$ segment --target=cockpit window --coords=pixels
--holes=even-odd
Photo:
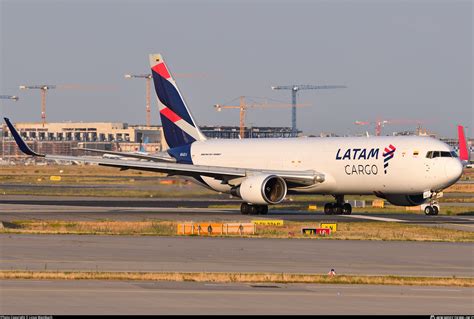
[[[451,151],[451,153],[452,157],[457,158],[458,156],[458,155],[455,151]]]
[[[454,153],[456,152],[442,151],[428,151],[426,157],[428,158],[445,157],[456,157],[458,156]]]

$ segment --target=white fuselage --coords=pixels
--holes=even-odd
[[[268,170],[313,170],[326,176],[324,182],[304,187],[293,188],[294,191],[319,194],[371,194],[378,192],[389,194],[418,194],[427,191],[439,191],[455,183],[462,175],[462,165],[458,158],[448,157],[427,158],[427,152],[432,151],[451,152],[450,146],[440,141],[429,137],[406,136],[402,137],[387,137],[354,137],[318,138],[260,139],[226,140],[209,140],[193,143],[191,147],[191,159],[194,164]],[[229,192],[231,187],[214,178],[202,177],[206,184],[216,191]],[[390,144],[395,148],[393,156],[384,162],[386,150],[391,151]]]

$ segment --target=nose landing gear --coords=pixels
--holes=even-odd
[[[347,203],[344,202],[344,195],[335,195],[336,202],[334,203],[326,203],[324,207],[324,213],[327,215],[337,214],[350,215],[352,212],[352,208],[351,204]]]
[[[440,208],[439,203],[437,199],[441,197],[442,197],[443,193],[441,192],[432,192],[430,198],[429,205],[424,208],[424,211],[425,215],[438,215]]]
[[[425,216],[426,215],[438,215],[440,208],[439,209],[439,204],[436,202],[430,202],[430,205],[426,206],[424,209]]]

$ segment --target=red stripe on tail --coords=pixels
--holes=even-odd
[[[153,69],[152,70],[156,72],[160,75],[166,79],[168,79],[171,77],[164,63],[160,63],[151,68]]]
[[[166,107],[164,109],[160,110],[160,113],[173,122],[173,123],[178,121],[181,120],[181,117],[180,117],[170,109]]]

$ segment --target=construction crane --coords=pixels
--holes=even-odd
[[[18,96],[6,95],[0,95],[0,99],[8,99],[16,101],[20,100],[19,99],[19,97]]]
[[[387,120],[377,120],[373,122],[369,121],[355,121],[355,124],[358,125],[375,125],[375,136],[379,136],[381,135],[382,127],[386,124],[391,123]]]
[[[5,148],[4,135],[5,137],[4,130],[5,125],[2,125],[2,159],[5,159]],[[12,100],[15,101],[15,102],[19,100],[19,98],[18,96],[10,95],[0,95],[0,99]]]
[[[381,136],[382,130],[382,129],[385,125],[386,124],[416,124],[417,126],[417,135],[421,135],[422,129],[421,124],[425,122],[420,120],[399,119],[395,119],[387,120],[378,119],[374,121],[355,121],[354,124],[359,125],[374,125],[375,127],[375,136]]]
[[[39,89],[41,93],[41,114],[42,124],[43,128],[45,126],[46,118],[46,95],[47,91],[52,89],[56,89],[56,85],[34,85],[30,86],[24,85],[19,86],[19,88],[24,90],[29,89]]]
[[[149,127],[151,126],[151,81],[152,75],[150,74],[127,74],[124,76],[126,79],[137,78],[144,78],[146,81],[146,126]]]
[[[240,102],[239,105],[228,105],[214,104],[216,111],[222,111],[222,109],[240,109],[240,129],[239,133],[241,138],[245,138],[245,118],[246,112],[248,108],[267,108],[290,107],[295,107],[306,106],[309,104],[302,104],[296,105],[280,103],[269,103],[267,98],[263,98],[264,102],[254,102],[250,103],[250,104],[246,102],[246,96],[240,96],[239,99]],[[235,100],[234,98],[231,102]]]
[[[301,90],[327,89],[347,88],[346,86],[342,85],[288,85],[284,86],[271,86],[272,90],[291,90],[292,94],[292,135],[295,136],[297,135],[296,118],[296,102],[297,92]]]

